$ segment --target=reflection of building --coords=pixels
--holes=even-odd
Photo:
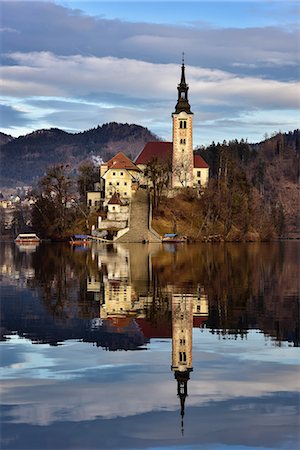
[[[181,408],[181,419],[182,433],[183,431],[183,419],[184,415],[185,401],[187,394],[187,385],[192,369],[192,339],[193,317],[193,303],[191,296],[182,295],[172,295],[172,369],[177,383],[177,394],[180,400]]]
[[[93,293],[95,301],[100,299],[100,315],[102,319],[119,316],[129,316],[147,320],[155,314],[158,320],[159,316],[167,318],[172,309],[172,299],[181,298],[183,294],[177,294],[178,288],[171,285],[167,285],[157,291],[151,281],[152,271],[151,255],[148,249],[132,243],[129,247],[121,245],[108,246],[92,248],[92,259],[96,264],[98,272],[87,275],[87,291]],[[192,310],[192,326],[198,327],[203,325],[208,316],[208,299],[202,285],[198,284],[194,288],[189,287],[184,292],[184,298],[189,300]],[[103,296],[99,295],[101,290]],[[171,338],[171,327],[169,335]]]
[[[36,250],[28,249],[24,249],[20,246],[14,243],[9,243],[1,248],[0,257],[0,270],[1,282],[5,282],[5,284],[15,286],[22,287],[26,287],[30,281],[35,278],[35,270],[32,264],[32,254]],[[22,252],[22,257],[20,256]]]

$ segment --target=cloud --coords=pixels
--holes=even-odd
[[[206,27],[202,22],[182,25],[156,24],[110,20],[97,16],[89,16],[78,10],[46,2],[3,2],[2,57],[2,89],[7,105],[15,109],[15,98],[24,111],[29,111],[35,119],[39,118],[39,126],[28,122],[28,128],[44,128],[52,126],[77,131],[89,128],[108,121],[131,122],[146,126],[163,138],[170,139],[171,133],[170,115],[174,108],[177,96],[176,87],[180,76],[179,62],[181,51],[186,50],[187,78],[190,85],[190,98],[192,109],[195,113],[195,144],[209,143],[213,139],[224,139],[245,137],[252,134],[258,139],[256,123],[277,122],[272,116],[274,110],[281,111],[281,117],[286,117],[286,110],[295,111],[298,106],[296,91],[300,87],[297,83],[299,54],[297,46],[298,35],[296,25],[243,28]],[[247,124],[247,114],[254,114],[264,110],[264,116]],[[289,123],[290,129],[297,127],[298,117],[295,112]],[[225,124],[229,119],[232,127],[225,131]],[[51,96],[59,100],[62,104],[51,102]],[[275,131],[269,128],[258,134]]]
[[[79,104],[81,98],[90,97],[96,92],[99,99],[98,108],[112,108],[127,111],[130,106],[136,110],[149,110],[147,101],[164,100],[170,104],[164,108],[170,110],[177,96],[175,91],[179,76],[179,67],[172,64],[155,64],[147,62],[109,57],[101,58],[79,56],[67,57],[57,56],[50,53],[42,52],[40,53],[16,53],[9,56],[17,63],[11,67],[5,66],[2,70],[2,83],[4,95],[22,98],[36,96],[71,98],[76,91]],[[299,89],[299,82],[287,82],[251,77],[241,77],[228,72],[197,67],[189,67],[186,72],[191,88],[190,98],[193,109],[208,109],[217,105],[220,110],[227,105],[234,103],[236,109],[241,111],[261,108],[267,109],[296,109],[300,106],[299,99],[294,93]],[[115,96],[115,100],[111,105],[108,99],[109,95]],[[102,92],[106,98],[104,102],[100,100]],[[139,99],[140,107],[135,103],[135,99]],[[125,100],[127,108],[120,104]],[[119,99],[119,106],[115,103]]]
[[[26,112],[19,109],[15,106],[13,106],[2,104],[0,107],[1,126],[5,128],[9,128],[20,127],[27,125],[31,125],[35,123],[34,121]]]
[[[44,51],[63,56],[69,56],[79,54],[99,57],[108,56],[119,58],[137,59],[151,62],[163,63],[178,62],[182,51],[186,49],[188,63],[192,65],[227,70],[234,67],[236,73],[245,74],[253,73],[267,76],[277,70],[280,76],[284,76],[288,79],[296,79],[299,54],[297,46],[298,38],[296,26],[289,27],[213,28],[204,27],[202,23],[191,26],[165,25],[142,23],[134,23],[89,16],[75,9],[70,9],[50,3],[36,2],[4,2],[2,6],[4,28],[18,31],[3,33],[3,49],[7,52],[39,52]],[[289,71],[283,71],[283,67],[288,67]]]
[[[2,83],[4,96],[43,96],[70,97],[75,96],[80,97],[91,96],[93,92],[107,94],[130,97],[134,105],[134,98],[148,100],[173,99],[173,104],[176,98],[176,87],[179,77],[179,69],[177,65],[171,64],[155,64],[142,61],[107,57],[101,58],[77,55],[70,57],[64,57],[45,52],[38,53],[14,53],[9,56],[16,62],[15,66],[5,66],[2,70]],[[187,67],[187,75],[191,88],[191,102],[198,105],[226,104],[231,101],[243,108],[264,108],[268,109],[281,108],[297,109],[299,105],[299,100],[295,94],[300,84],[296,82],[288,82],[252,77],[241,77],[228,72],[197,67]]]

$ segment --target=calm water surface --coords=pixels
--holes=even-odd
[[[72,249],[67,245],[42,244],[37,247],[19,247],[11,243],[0,244],[1,291],[1,341],[2,383],[1,406],[1,449],[37,450],[58,449],[174,449],[227,450],[278,449],[295,450],[300,449],[299,418],[299,286],[298,276],[300,251],[300,242],[287,243],[168,246],[135,244]]]

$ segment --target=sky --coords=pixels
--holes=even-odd
[[[171,140],[172,128],[171,116],[176,104],[182,52],[185,54],[186,79],[189,84],[189,98],[194,117],[194,146],[207,145],[211,142],[242,138],[255,143],[276,131],[286,132],[298,128],[300,116],[299,60],[300,46],[299,21],[300,3],[287,1],[164,1],[139,1],[135,2],[121,1],[35,1],[2,1],[0,20],[1,52],[0,131],[17,137],[39,129],[55,127],[72,132],[83,131],[109,122],[134,123],[144,126],[165,140]]]

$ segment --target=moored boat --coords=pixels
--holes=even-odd
[[[163,243],[176,243],[187,242],[187,237],[185,236],[181,236],[177,234],[173,233],[167,233],[169,234],[165,234],[162,240]]]
[[[70,242],[71,245],[80,246],[84,246],[89,245],[92,241],[92,240],[91,236],[79,234],[76,234],[71,237],[69,242]]]
[[[22,244],[22,245],[27,244],[38,243],[40,242],[40,238],[34,233],[20,233],[15,239],[15,243]]]

